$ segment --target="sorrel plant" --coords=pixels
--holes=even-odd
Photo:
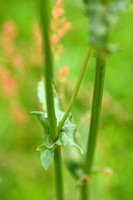
[[[41,152],[41,160],[43,167],[47,170],[53,158],[54,158],[55,175],[56,199],[59,200],[64,200],[63,172],[62,169],[62,155],[61,150],[63,146],[70,149],[76,148],[79,150],[75,152],[75,159],[71,161],[71,159],[66,162],[68,168],[74,176],[80,183],[81,199],[86,200],[90,198],[90,191],[89,189],[93,164],[95,150],[100,120],[105,73],[106,61],[110,53],[116,50],[116,46],[108,44],[109,30],[116,20],[115,12],[119,11],[121,1],[105,0],[84,0],[85,10],[90,20],[89,27],[90,42],[89,43],[88,48],[76,85],[69,104],[64,113],[63,111],[57,91],[54,89],[58,87],[58,81],[54,79],[53,64],[53,58],[58,61],[60,52],[58,46],[59,40],[66,30],[70,28],[70,24],[67,22],[65,27],[57,31],[56,30],[56,20],[51,20],[51,16],[57,18],[62,15],[63,12],[61,0],[57,0],[56,4],[57,10],[54,8],[52,13],[50,0],[39,0],[40,24],[42,36],[42,44],[44,60],[44,65],[43,69],[44,73],[44,78],[38,85],[38,97],[43,108],[43,112],[38,112],[36,111],[32,112],[39,120],[43,126],[45,138],[44,143],[36,149]],[[75,139],[75,136],[77,125],[71,122],[72,117],[71,112],[72,107],[75,101],[84,75],[89,59],[92,47],[95,52],[96,65],[93,96],[88,141],[86,152],[84,152]],[[51,35],[50,27],[52,27],[55,32]],[[77,160],[76,152],[80,158]],[[66,20],[67,19],[63,19],[65,24]],[[58,67],[56,69],[58,72]],[[124,9],[124,2],[123,7]]]

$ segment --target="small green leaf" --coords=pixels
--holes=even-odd
[[[73,137],[71,133],[67,134],[68,133],[64,133],[63,136],[63,146],[64,146],[68,148],[73,146],[74,147],[78,148],[80,151],[82,155],[83,153],[83,151],[81,147],[75,142]]]
[[[51,142],[50,141],[50,135],[46,135],[44,141],[44,143],[38,146],[36,150],[39,151],[43,151],[47,149],[52,150],[54,150],[55,147],[54,146],[55,144]]]
[[[45,170],[48,170],[50,164],[54,155],[54,151],[50,150],[46,150],[43,152],[41,152],[41,162]]]
[[[72,123],[71,124],[70,118],[71,120],[71,113],[65,122],[61,130],[62,135],[62,139],[63,145],[64,146],[69,148],[73,146],[74,147],[78,148],[80,151],[82,155],[83,153],[83,151],[81,147],[77,144],[75,140],[75,136],[77,128],[77,125]]]
[[[43,144],[39,146],[38,146],[36,150],[39,151],[43,152],[44,151],[48,148]]]
[[[67,119],[62,128],[61,131],[67,133],[71,133],[73,136],[75,134],[77,129],[77,125],[72,123]]]
[[[42,104],[44,112],[48,111],[47,110],[46,101],[45,86],[45,82],[44,81],[40,81],[38,84],[37,93],[39,100],[40,103]],[[57,114],[57,113],[60,109],[60,103],[59,98],[54,88],[53,86],[53,88],[54,102],[56,114]],[[47,116],[46,113],[45,115]]]
[[[73,160],[68,160],[66,163],[67,166],[70,172],[73,176],[74,178],[78,180],[82,177],[84,173],[83,170],[83,166],[81,166],[81,162]]]
[[[47,110],[46,105],[46,96],[45,92],[44,83],[45,82],[41,81],[38,83],[37,91],[37,95],[40,103],[42,104],[44,112],[48,111]]]
[[[110,53],[114,53],[120,50],[120,46],[114,44],[113,46],[113,44],[109,44],[107,47],[107,51]]]
[[[54,143],[52,142],[50,142],[50,135],[49,135],[45,136],[45,137],[43,145],[44,145],[48,148],[46,149],[53,149],[54,145]]]
[[[45,136],[44,143],[42,145],[38,146],[36,150],[39,151],[45,151],[46,149],[50,150],[54,150],[56,147],[57,146],[61,146],[62,144],[62,138],[60,135],[54,143],[52,142],[50,142],[50,135],[47,136]]]
[[[44,132],[47,136],[49,133],[48,119],[45,117],[45,113],[36,111],[32,111],[31,113],[37,117],[42,125],[44,129]]]
[[[58,138],[55,142],[54,144],[60,146],[62,146],[62,133],[61,133]]]

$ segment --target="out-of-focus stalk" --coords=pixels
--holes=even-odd
[[[89,133],[87,149],[86,159],[85,163],[84,172],[89,178],[92,170],[92,167],[94,155],[96,144],[97,137],[99,126],[101,111],[102,100],[104,83],[105,71],[106,62],[106,58],[99,55],[97,58],[96,63],[95,81],[94,86],[93,98],[92,105],[91,116]],[[81,199],[84,200],[88,200],[89,198],[89,183],[84,181],[81,190]]]

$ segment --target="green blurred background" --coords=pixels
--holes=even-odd
[[[36,151],[36,147],[43,142],[43,133],[39,123],[29,112],[33,110],[41,110],[36,94],[36,86],[41,77],[42,71],[39,52],[36,48],[36,29],[35,22],[37,19],[37,7],[35,1],[31,0],[6,0],[0,1],[0,101],[0,196],[2,200],[38,200],[48,200],[55,199],[54,182],[54,170],[52,164],[47,172],[41,167],[40,156]],[[92,200],[133,200],[133,158],[133,94],[133,30],[132,26],[133,18],[132,8],[120,15],[118,23],[111,31],[110,38],[110,42],[120,45],[120,51],[111,55],[108,61],[107,66],[105,84],[105,90],[103,102],[102,117],[94,165],[101,168],[108,167],[114,171],[113,176],[109,176],[104,173],[94,175],[91,187]],[[89,40],[87,32],[88,21],[84,11],[79,1],[64,1],[64,7],[68,21],[72,24],[71,28],[64,37],[61,42],[64,47],[64,51],[60,58],[59,63],[60,69],[65,65],[69,65],[69,70],[68,81],[65,81],[64,89],[68,103],[70,98],[83,61]],[[92,97],[92,84],[94,79],[95,61],[93,53],[87,70],[76,102],[72,110],[75,122],[78,123],[78,131],[80,134],[82,144],[85,142],[87,133],[88,135],[91,95]],[[78,187],[74,185],[76,183],[64,165],[63,168],[64,172],[65,194],[67,200],[71,200],[78,197]]]

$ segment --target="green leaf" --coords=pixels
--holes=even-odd
[[[45,137],[44,142],[42,145],[38,146],[36,150],[39,151],[45,151],[46,149],[53,150],[57,147],[55,146],[62,146],[62,136],[59,136],[55,142],[54,143],[50,142],[50,135],[49,135]]]
[[[44,141],[43,145],[44,145],[49,149],[53,149],[54,145],[55,144],[51,141],[50,140],[50,135],[48,135],[46,136],[45,137]]]
[[[42,104],[44,112],[48,111],[47,110],[46,105],[46,96],[45,92],[44,83],[45,82],[41,81],[38,83],[37,91],[37,95],[40,103]]]
[[[83,170],[83,166],[81,166],[81,162],[80,162],[76,160],[68,160],[66,163],[67,166],[70,172],[73,176],[75,179],[79,180],[84,174]]]
[[[73,147],[71,146],[78,148],[80,151],[82,155],[83,153],[83,149],[75,142],[72,134],[70,132],[69,134],[65,133],[63,135],[63,146],[67,147],[68,148]]]
[[[39,151],[43,152],[48,148],[43,144],[39,146],[38,146],[36,150]]]
[[[61,133],[58,138],[54,144],[58,146],[62,146],[63,142],[62,144],[62,133]]]
[[[41,162],[45,170],[48,170],[50,164],[54,155],[54,151],[50,150],[46,150],[42,152],[41,153]]]
[[[114,53],[120,50],[120,46],[113,44],[109,44],[107,47],[107,51],[110,53]]]
[[[71,122],[71,121],[67,119],[62,128],[61,131],[69,134],[70,132],[74,137],[74,133],[75,134],[77,129],[77,125],[72,123]]]
[[[110,8],[112,11],[113,12],[120,12],[125,10],[129,2],[128,0],[114,0],[110,6]]]
[[[43,151],[47,149],[54,150],[55,146],[55,143],[50,142],[50,135],[46,135],[44,141],[44,143],[39,146],[38,146],[36,150],[39,151]]]
[[[65,122],[61,130],[62,135],[62,139],[63,145],[64,146],[69,148],[73,146],[74,147],[78,148],[80,151],[82,155],[83,153],[83,151],[81,147],[77,144],[75,140],[75,136],[77,128],[77,125],[70,122],[72,121],[68,120],[72,118],[71,117],[70,115]]]
[[[44,132],[47,136],[49,133],[48,119],[45,117],[45,113],[36,111],[32,111],[31,113],[37,117],[42,125],[44,130]]]
[[[58,126],[63,117],[65,113],[66,112],[61,111],[61,109],[56,109],[57,122],[57,126]],[[70,119],[71,121],[72,115],[72,114],[70,112],[65,123],[69,121]]]
[[[44,81],[40,81],[38,84],[37,94],[39,99],[39,101],[42,105],[44,112],[32,112],[39,120],[41,123],[44,129],[45,136],[44,143],[37,148],[37,150],[43,152],[41,151],[49,150],[53,150],[57,147],[55,146],[61,146],[68,147],[68,148],[72,146],[77,148],[79,149],[82,154],[83,152],[83,151],[80,146],[76,143],[75,138],[75,134],[77,129],[77,125],[70,122],[72,116],[70,112],[69,115],[64,124],[60,132],[60,134],[56,141],[53,144],[50,140],[49,126],[48,125],[47,112],[45,89],[45,85]],[[60,101],[58,96],[53,86],[54,100],[55,110],[57,121],[57,126],[58,126],[64,115],[64,112],[61,110],[60,105]]]
[[[44,112],[47,112],[46,100],[45,87],[45,82],[44,81],[40,81],[38,84],[37,93],[38,99],[39,97],[39,102],[42,104]],[[54,88],[53,86],[54,103],[56,115],[57,113],[60,109],[60,102],[57,94]]]

